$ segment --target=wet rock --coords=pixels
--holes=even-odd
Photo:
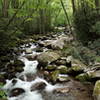
[[[5,82],[5,79],[4,74],[0,74],[0,82]]]
[[[63,47],[64,47],[66,43],[70,42],[70,41],[74,39],[72,38],[71,38],[65,35],[63,35],[59,36],[60,37],[53,39],[55,40],[51,40],[39,41],[39,45],[46,47],[51,47],[53,49],[63,49]]]
[[[15,60],[13,65],[16,67],[21,66],[19,67],[24,67],[24,63],[23,62],[19,60]]]
[[[67,59],[67,62],[68,66],[66,65],[68,68],[68,72],[67,73],[72,75],[75,76],[84,72],[84,71],[87,67],[87,66],[77,59],[72,58],[74,57],[69,56]],[[70,67],[69,68],[69,66],[70,66]]]
[[[88,68],[84,71],[85,73],[78,75],[77,79],[78,77],[80,81],[81,80],[88,81],[86,80],[94,82],[100,79],[100,67],[98,66],[96,66],[92,68]]]
[[[37,60],[39,61],[39,65],[44,67],[45,66],[46,66],[50,63],[60,58],[60,55],[54,52],[45,52],[41,53],[41,54],[37,56]]]
[[[61,58],[56,61],[55,60],[55,64],[59,66],[60,65],[65,65],[66,67],[67,63],[66,57],[63,57]]]
[[[100,76],[100,70],[92,72],[88,75],[90,75],[93,77],[91,78],[98,78],[99,80]]]
[[[45,89],[46,85],[44,82],[39,82],[41,83],[36,83],[35,85],[31,87],[31,91],[40,90],[41,90]]]
[[[66,74],[68,72],[68,68],[66,66],[62,65],[60,66],[57,67],[57,68],[61,74]]]
[[[72,75],[73,76],[75,76],[84,72],[85,71],[81,68],[79,67],[81,66],[75,66],[71,67],[68,71],[68,73]]]
[[[74,59],[70,62],[72,62],[72,67],[78,66],[77,69],[84,70],[88,67],[80,61],[76,59]]]
[[[84,74],[81,74],[77,76],[76,75],[76,79],[80,80],[81,82],[90,81],[91,78],[93,78],[86,73],[82,73]]]
[[[37,54],[32,54],[34,55],[25,55],[25,57],[29,60],[35,60],[37,56]]]
[[[54,71],[50,73],[50,78],[52,82],[53,80],[54,84],[58,79],[60,73],[59,70],[55,70],[57,71]]]
[[[12,62],[7,66],[9,71],[12,71],[19,72],[23,71],[23,67],[25,66],[23,62],[19,60],[14,60],[16,61]]]
[[[51,71],[55,70],[57,67],[56,65],[49,65],[45,67],[46,70]]]
[[[14,88],[16,89],[12,89],[10,92],[9,97],[15,97],[21,95],[23,93],[25,93],[25,90],[20,88]]]
[[[39,47],[35,49],[37,53],[38,52],[43,52],[43,48]]]
[[[71,90],[68,88],[59,88],[55,90],[55,92],[60,93],[67,93]]]
[[[65,82],[70,81],[70,77],[68,75],[64,74],[59,74],[58,80],[61,82]]]
[[[98,81],[97,81],[94,88],[93,95],[95,99],[96,100],[100,100],[100,80]]]
[[[31,54],[32,53],[32,49],[31,48],[27,48],[26,50],[26,54]]]
[[[6,73],[5,72],[4,76],[6,79],[10,79],[16,77],[16,73],[18,72],[22,72],[23,70],[24,65],[25,66],[23,62],[19,60],[14,60],[16,61],[13,61],[7,64],[5,71]]]

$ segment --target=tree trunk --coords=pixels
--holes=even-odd
[[[2,11],[3,17],[8,17],[8,12],[9,4],[9,0],[4,0],[3,3]]]
[[[72,32],[71,26],[70,22],[67,11],[66,10],[64,4],[62,0],[60,0],[61,4],[65,14],[66,18],[68,22],[68,24],[70,28],[71,34]]]
[[[95,4],[98,15],[99,14],[100,6],[100,0],[95,0]]]
[[[75,0],[71,0],[72,4],[73,14],[75,14],[76,9],[75,4]]]

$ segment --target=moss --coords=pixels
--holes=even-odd
[[[59,70],[55,70],[57,71],[53,71],[51,74],[51,80],[54,82],[56,82],[59,76],[59,72],[60,74]]]
[[[100,56],[98,56],[94,59],[96,59],[96,62],[100,62]]]
[[[100,95],[100,80],[98,81],[97,81],[94,88],[94,93],[93,91],[94,96],[96,96]]]
[[[74,66],[73,65],[72,70],[77,72],[78,71],[82,71],[82,68],[79,66]]]
[[[76,75],[76,79],[81,80],[79,81],[84,82],[90,80],[91,77],[86,73],[82,74],[81,74],[77,76]]]
[[[2,90],[0,90],[0,100],[2,99],[3,100],[7,100],[6,97],[7,99],[5,92]],[[0,88],[2,88],[4,84],[2,83],[0,83]]]
[[[65,66],[62,65],[57,68],[59,70],[60,74],[66,74],[68,72],[68,68]]]
[[[56,66],[52,65],[48,65],[48,66],[44,68],[47,70],[55,70],[56,68]]]

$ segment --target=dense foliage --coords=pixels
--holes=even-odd
[[[73,34],[77,33],[78,40],[80,40],[84,43],[87,43],[92,40],[93,42],[96,38],[100,37],[100,13],[99,6],[100,2],[97,0],[0,0],[0,43],[0,48],[1,52],[11,48],[12,47],[16,46],[18,44],[17,41],[18,40],[21,38],[25,38],[26,36],[27,35],[46,34],[51,31],[54,31],[55,27],[63,26],[67,28],[70,27],[70,32],[71,30],[72,32],[71,27],[75,29],[75,33],[74,31]],[[75,36],[77,35],[72,35]]]
[[[98,37],[100,27],[99,26],[99,19],[100,21],[99,14],[97,12],[95,2],[94,4],[94,0],[77,0],[77,4],[76,9],[74,16],[74,23],[78,39],[82,41],[84,43],[86,43],[92,40],[92,41],[96,38]]]

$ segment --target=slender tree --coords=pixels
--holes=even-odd
[[[9,0],[3,0],[2,13],[3,17],[8,17],[8,12],[9,4]]]
[[[100,6],[100,0],[95,0],[96,9],[98,14],[99,14]]]
[[[72,5],[73,13],[74,14],[76,10],[75,4],[75,0],[71,0]]]

